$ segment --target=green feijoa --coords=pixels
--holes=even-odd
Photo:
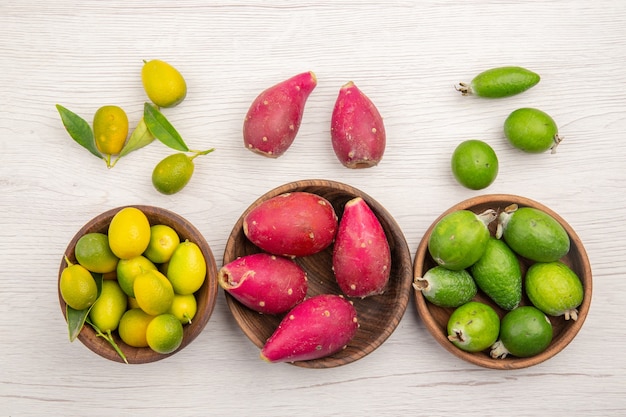
[[[563,140],[558,134],[558,128],[556,122],[547,113],[535,108],[521,108],[512,112],[506,119],[504,123],[504,134],[512,146],[525,152],[532,153],[542,153],[550,149],[555,153],[557,145]]]
[[[464,83],[459,83],[456,89],[464,95],[474,94],[481,97],[494,98],[499,98],[512,96],[524,92],[537,84],[540,80],[540,76],[536,73],[527,69],[517,66],[503,66],[489,69],[480,73],[473,78],[470,84]]]
[[[484,303],[476,301],[470,301],[455,309],[451,315],[447,324],[448,339],[456,346],[464,351],[473,352],[483,351],[495,343],[499,334],[500,324],[500,320],[498,315],[492,307]]]
[[[452,172],[456,180],[462,185],[470,189],[477,190],[486,188],[495,180],[499,169],[498,159],[494,150],[485,142],[475,139],[472,139],[461,142],[455,149],[451,158],[451,166]]]
[[[563,263],[559,261],[542,263],[541,261],[530,266],[526,273],[525,280],[525,287],[528,298],[533,305],[545,313],[552,316],[563,316],[567,320],[571,319],[575,321],[578,317],[578,312],[577,308],[582,303],[584,295],[584,291],[582,283],[576,273]]]
[[[479,215],[469,210],[457,210],[446,215],[435,224],[428,241],[429,252],[437,264],[451,270],[459,270],[466,269],[478,260],[484,252],[490,235],[487,225],[496,218],[496,211],[489,209]]]
[[[519,260],[515,254],[508,246],[505,242],[490,236],[485,252],[481,258],[470,268],[470,272],[478,287],[499,306],[506,310],[511,310],[518,306],[521,300],[522,294],[522,272]]]
[[[519,357],[530,357],[538,354],[542,352],[548,347],[552,340],[553,334],[552,324],[546,315],[534,306],[521,306],[509,312],[502,318],[501,322],[499,340],[492,347],[490,353],[490,357],[503,359],[509,354]]]
[[[427,271],[422,277],[415,277],[413,286],[417,291],[421,291],[425,298],[431,303],[441,307],[457,307],[471,300],[477,294],[477,288],[474,280],[467,270],[453,271],[440,266],[435,266]]]
[[[519,207],[515,204],[506,208],[499,216],[496,237],[503,237],[505,241],[514,252],[528,259],[538,262],[552,262],[560,259],[568,253],[570,248],[570,241],[568,233],[556,219],[544,211],[530,207]]]

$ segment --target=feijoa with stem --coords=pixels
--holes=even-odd
[[[553,335],[552,325],[548,317],[541,311],[533,306],[528,305],[519,307],[509,312],[502,318],[501,322],[499,340],[491,347],[490,356],[493,358],[504,358],[509,354],[522,358],[536,355],[544,351],[552,341]]]
[[[495,210],[489,209],[479,215],[469,210],[458,210],[448,214],[439,220],[434,227],[428,241],[429,252],[436,263],[450,270],[460,270],[468,268],[480,258],[485,251],[490,235],[488,224],[495,220],[497,214]]]
[[[477,287],[473,278],[467,270],[452,271],[441,266],[435,266],[427,271],[423,276],[414,278],[413,286],[417,291],[421,291],[424,297],[430,302],[441,307],[457,307],[471,300],[477,294]]]
[[[563,226],[551,215],[539,209],[531,207],[518,207],[517,204],[512,204],[499,214],[496,235],[497,239],[503,237],[505,241],[513,251],[525,258],[538,262],[552,262],[560,259],[568,253],[570,248],[570,238]]]
[[[504,123],[504,134],[513,147],[529,153],[542,153],[548,150],[555,154],[557,147],[563,139],[558,133],[558,128],[556,123],[550,115],[536,108],[521,108],[512,112],[506,119]]]
[[[158,163],[155,167],[152,174],[152,182],[156,190],[164,194],[168,195],[176,193],[183,189],[187,185],[193,174],[195,166],[193,160],[198,156],[207,154],[215,150],[213,148],[203,151],[196,151],[190,156],[182,152],[173,154],[168,156]]]
[[[487,304],[477,301],[470,301],[455,309],[450,316],[447,326],[448,338],[454,345],[463,350],[469,352],[477,352],[485,350],[495,343],[499,335],[500,323],[499,317],[495,310]]]
[[[524,92],[537,84],[540,80],[540,76],[534,72],[519,66],[503,66],[501,67],[491,68],[476,75],[469,84],[461,82],[455,88],[463,95],[468,95],[472,94],[477,96],[489,98],[499,98],[512,96]]]

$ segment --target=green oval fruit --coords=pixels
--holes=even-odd
[[[101,294],[91,308],[89,315],[92,322],[98,329],[104,333],[117,329],[122,316],[126,310],[127,304],[127,297],[120,287],[116,280],[103,280],[102,285]]]
[[[541,263],[536,263],[530,266],[526,273],[525,280],[526,294],[533,305],[545,313],[554,316],[560,316],[564,315],[566,320],[571,319],[576,321],[578,314],[577,307],[582,303],[584,294],[582,283],[576,273],[563,263],[559,261],[554,262]]]
[[[428,241],[429,252],[437,264],[451,270],[459,270],[466,269],[478,260],[484,252],[490,235],[487,225],[496,217],[495,210],[488,210],[479,215],[467,210],[458,210],[444,216],[434,227]]]
[[[194,164],[191,158],[183,153],[177,153],[168,156],[158,163],[153,170],[152,179],[153,184],[157,191],[168,195],[176,193],[183,189],[187,184],[191,178],[194,171]]]
[[[530,207],[518,208],[514,205],[500,213],[497,235],[498,239],[501,235],[511,249],[525,258],[538,262],[550,262],[558,260],[567,254],[570,248],[570,240],[566,230],[556,219],[544,211]]]
[[[441,266],[435,266],[427,271],[424,276],[415,278],[413,286],[416,290],[421,291],[425,298],[430,302],[441,307],[457,307],[471,300],[477,294],[477,288],[473,278],[466,270],[454,271],[445,268]]]
[[[507,118],[504,123],[504,133],[509,142],[516,148],[529,153],[541,153],[551,149],[555,154],[556,148],[562,139],[558,134],[558,128],[554,120],[546,113],[540,110],[533,108],[521,108],[512,112]]]
[[[450,317],[447,325],[448,339],[456,346],[464,351],[473,352],[478,352],[486,349],[492,345],[498,338],[500,326],[500,321],[499,317],[493,308],[486,304],[475,301],[471,301],[454,310]]]
[[[492,237],[490,237],[485,252],[481,258],[470,268],[470,272],[478,287],[499,306],[506,310],[511,310],[517,307],[521,301],[522,293],[522,272],[519,260],[515,254],[508,246],[505,242]]]
[[[534,72],[518,66],[504,66],[490,69],[482,72],[474,77],[469,85],[465,83],[460,83],[457,89],[464,95],[474,94],[481,97],[494,98],[509,97],[525,91],[536,85],[540,80],[540,76]]]
[[[531,306],[524,306],[515,309],[507,313],[503,318],[501,322],[499,341],[493,345],[490,354],[492,358],[505,358],[509,353],[518,357],[528,357],[536,355],[542,352],[548,347],[552,340],[553,336],[553,331],[551,322],[545,314],[535,307]]]
[[[81,265],[77,264],[73,264],[68,266],[62,271],[59,284],[59,288],[63,299],[67,305],[76,310],[83,310],[91,306],[97,300],[97,285],[95,280],[89,271]]]
[[[452,171],[455,178],[462,185],[470,189],[477,190],[485,188],[491,184],[495,179],[498,173],[499,166],[497,156],[492,148],[486,143],[482,141],[473,139],[465,141],[458,145],[452,155],[451,162]]]

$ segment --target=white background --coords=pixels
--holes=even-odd
[[[0,5],[0,351],[0,416],[220,415],[309,416],[485,415],[614,416],[626,414],[626,333],[623,316],[626,288],[624,249],[626,245],[626,122],[626,3],[620,0],[482,1],[220,1],[72,1],[4,0]],[[440,213],[461,200],[485,193],[510,193],[532,198],[555,210],[572,225],[586,246],[593,271],[594,287],[590,314],[576,339],[561,354],[535,367],[513,371],[489,370],[464,362],[441,348],[424,328],[412,300],[398,328],[380,348],[359,361],[333,369],[315,370],[264,362],[230,315],[221,290],[212,318],[197,340],[178,354],[157,363],[128,366],[102,359],[77,342],[70,344],[57,297],[57,274],[62,254],[76,230],[99,213],[124,204],[151,204],[175,211],[195,224],[208,241],[220,266],[227,237],[240,214],[260,195],[286,182],[309,178],[333,179],[360,188],[383,204],[402,227],[413,256],[424,231]],[[146,97],[139,78],[143,59],[167,60],[181,71],[189,86],[185,102],[164,112],[193,149],[217,148],[214,153],[196,159],[196,172],[185,190],[170,197],[155,192],[149,180],[154,164],[173,151],[157,142],[124,158],[112,169],[73,142],[64,129],[54,105],[60,103],[89,120],[100,105],[117,103],[127,111],[132,126],[140,119]],[[318,85],[309,98],[299,136],[286,154],[270,160],[244,149],[240,129],[249,104],[262,89],[308,69],[317,73]],[[330,116],[339,87],[351,79],[372,99],[384,117],[389,142],[381,165],[365,170],[349,170],[338,163],[329,141]],[[513,109],[526,106],[538,107],[552,115],[565,139],[555,154],[529,155],[513,149],[502,136],[502,122]],[[538,72],[543,78],[535,88],[512,98],[492,100],[461,96],[452,86],[489,67],[518,64]],[[470,191],[456,184],[449,169],[450,154],[460,141],[472,138],[486,140],[498,154],[501,173],[487,190]]]

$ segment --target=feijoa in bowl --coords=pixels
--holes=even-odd
[[[553,328],[553,337],[549,346],[542,352],[534,356],[522,358],[508,355],[504,358],[492,358],[488,350],[471,353],[458,348],[449,341],[447,330],[448,319],[455,309],[439,307],[427,301],[420,290],[415,290],[414,295],[418,312],[426,327],[436,341],[449,352],[466,361],[482,367],[504,370],[525,368],[539,364],[553,357],[571,343],[582,327],[589,311],[592,294],[592,270],[583,243],[572,227],[558,214],[545,205],[525,197],[506,194],[490,194],[467,199],[451,207],[439,216],[426,231],[417,249],[414,261],[414,277],[422,277],[429,269],[438,265],[428,251],[428,242],[432,231],[438,221],[448,214],[458,210],[469,210],[477,214],[492,209],[500,213],[513,204],[519,207],[533,207],[550,215],[566,230],[570,240],[570,248],[568,253],[559,260],[568,266],[581,280],[584,290],[583,300],[578,309],[577,320],[566,320],[564,316],[548,316]],[[501,318],[507,313],[479,289],[473,300],[485,303],[493,307]],[[518,255],[523,275],[534,262]],[[492,236],[496,236],[497,220],[489,223],[489,229]],[[520,306],[531,304],[523,288]]]

